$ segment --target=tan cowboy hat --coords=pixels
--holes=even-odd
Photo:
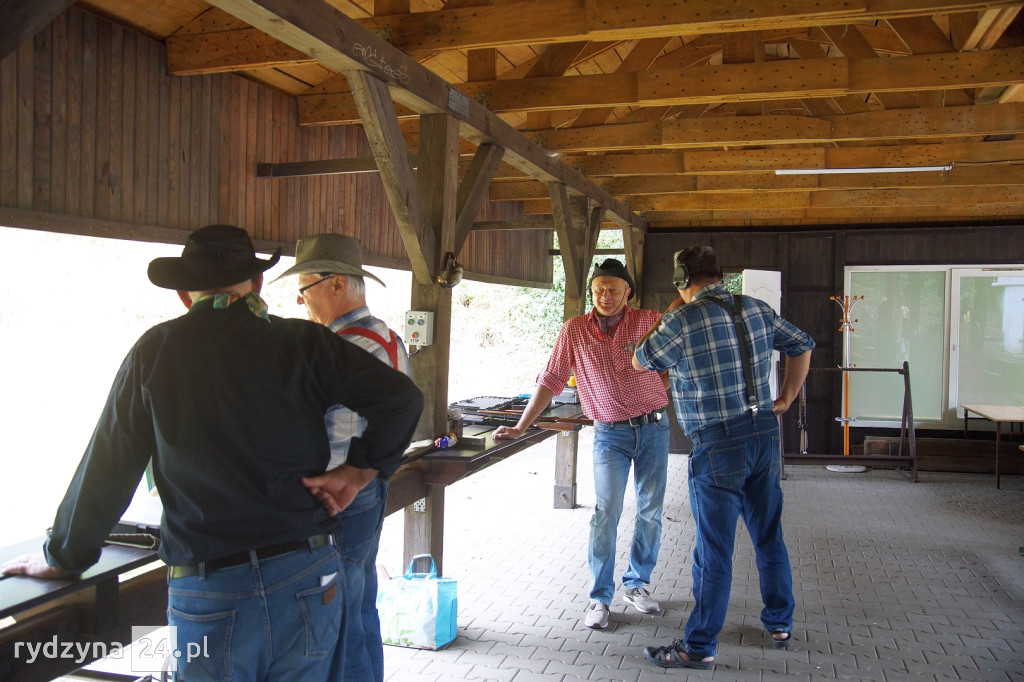
[[[296,247],[296,263],[273,281],[275,282],[287,276],[314,273],[351,275],[369,277],[386,287],[385,283],[362,267],[362,247],[359,240],[349,236],[333,233],[326,233],[298,240]]]
[[[180,257],[164,257],[153,259],[148,268],[148,276],[151,282],[161,288],[184,291],[205,291],[231,285],[249,280],[271,268],[280,258],[281,250],[277,249],[268,260],[256,258],[254,246],[248,234],[240,228],[229,225],[210,225],[194,231],[187,239]]]

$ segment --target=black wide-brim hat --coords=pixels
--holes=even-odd
[[[253,244],[248,234],[240,228],[229,225],[211,225],[196,230],[188,237],[180,257],[163,257],[154,259],[149,265],[148,274],[150,281],[158,287],[182,291],[207,291],[247,281],[266,271],[278,262],[282,249],[277,249],[268,260],[257,258]]]
[[[634,295],[635,286],[633,281],[629,274],[625,265],[616,259],[607,259],[595,267],[588,287],[588,289],[594,278],[602,276],[609,276],[623,279],[629,285],[630,292],[626,300],[631,300]]]

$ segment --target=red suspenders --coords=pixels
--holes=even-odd
[[[392,365],[394,369],[399,370],[398,355],[398,342],[396,334],[390,330],[390,342],[386,341],[382,336],[370,330],[358,327],[341,329],[336,334],[340,336],[349,335],[357,335],[371,340],[379,344],[387,350]]]

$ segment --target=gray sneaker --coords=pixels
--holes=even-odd
[[[643,586],[638,588],[631,588],[627,589],[624,596],[624,600],[629,604],[633,605],[636,609],[642,613],[660,612],[660,606],[658,602],[650,596],[650,592]]]
[[[602,629],[608,626],[609,618],[609,606],[605,604],[597,602],[591,602],[588,606],[585,615],[585,623],[586,627],[597,629]]]

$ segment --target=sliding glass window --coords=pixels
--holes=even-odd
[[[853,309],[854,331],[843,335],[843,343],[849,345],[851,363],[856,367],[897,368],[909,362],[915,423],[958,428],[961,404],[1024,404],[1024,267],[963,268],[952,266],[877,266],[846,268],[846,295],[864,297]],[[900,421],[903,402],[902,378],[893,374],[853,372],[850,378],[850,416],[855,418],[854,426],[891,426]]]
[[[862,296],[853,309],[853,331],[844,335],[844,343],[850,345],[850,362],[858,368],[900,368],[905,360],[909,363],[915,421],[942,421],[945,399],[944,382],[946,310],[946,270],[900,269],[887,267],[874,269],[847,269],[847,289],[850,296]],[[854,372],[850,376],[850,416],[861,422],[900,422],[904,398],[903,379],[899,374]]]
[[[951,386],[955,400],[950,402],[953,409],[965,404],[999,405],[1024,405],[1024,270],[961,269],[953,271],[952,289],[953,317],[957,322],[952,331],[951,346]]]

